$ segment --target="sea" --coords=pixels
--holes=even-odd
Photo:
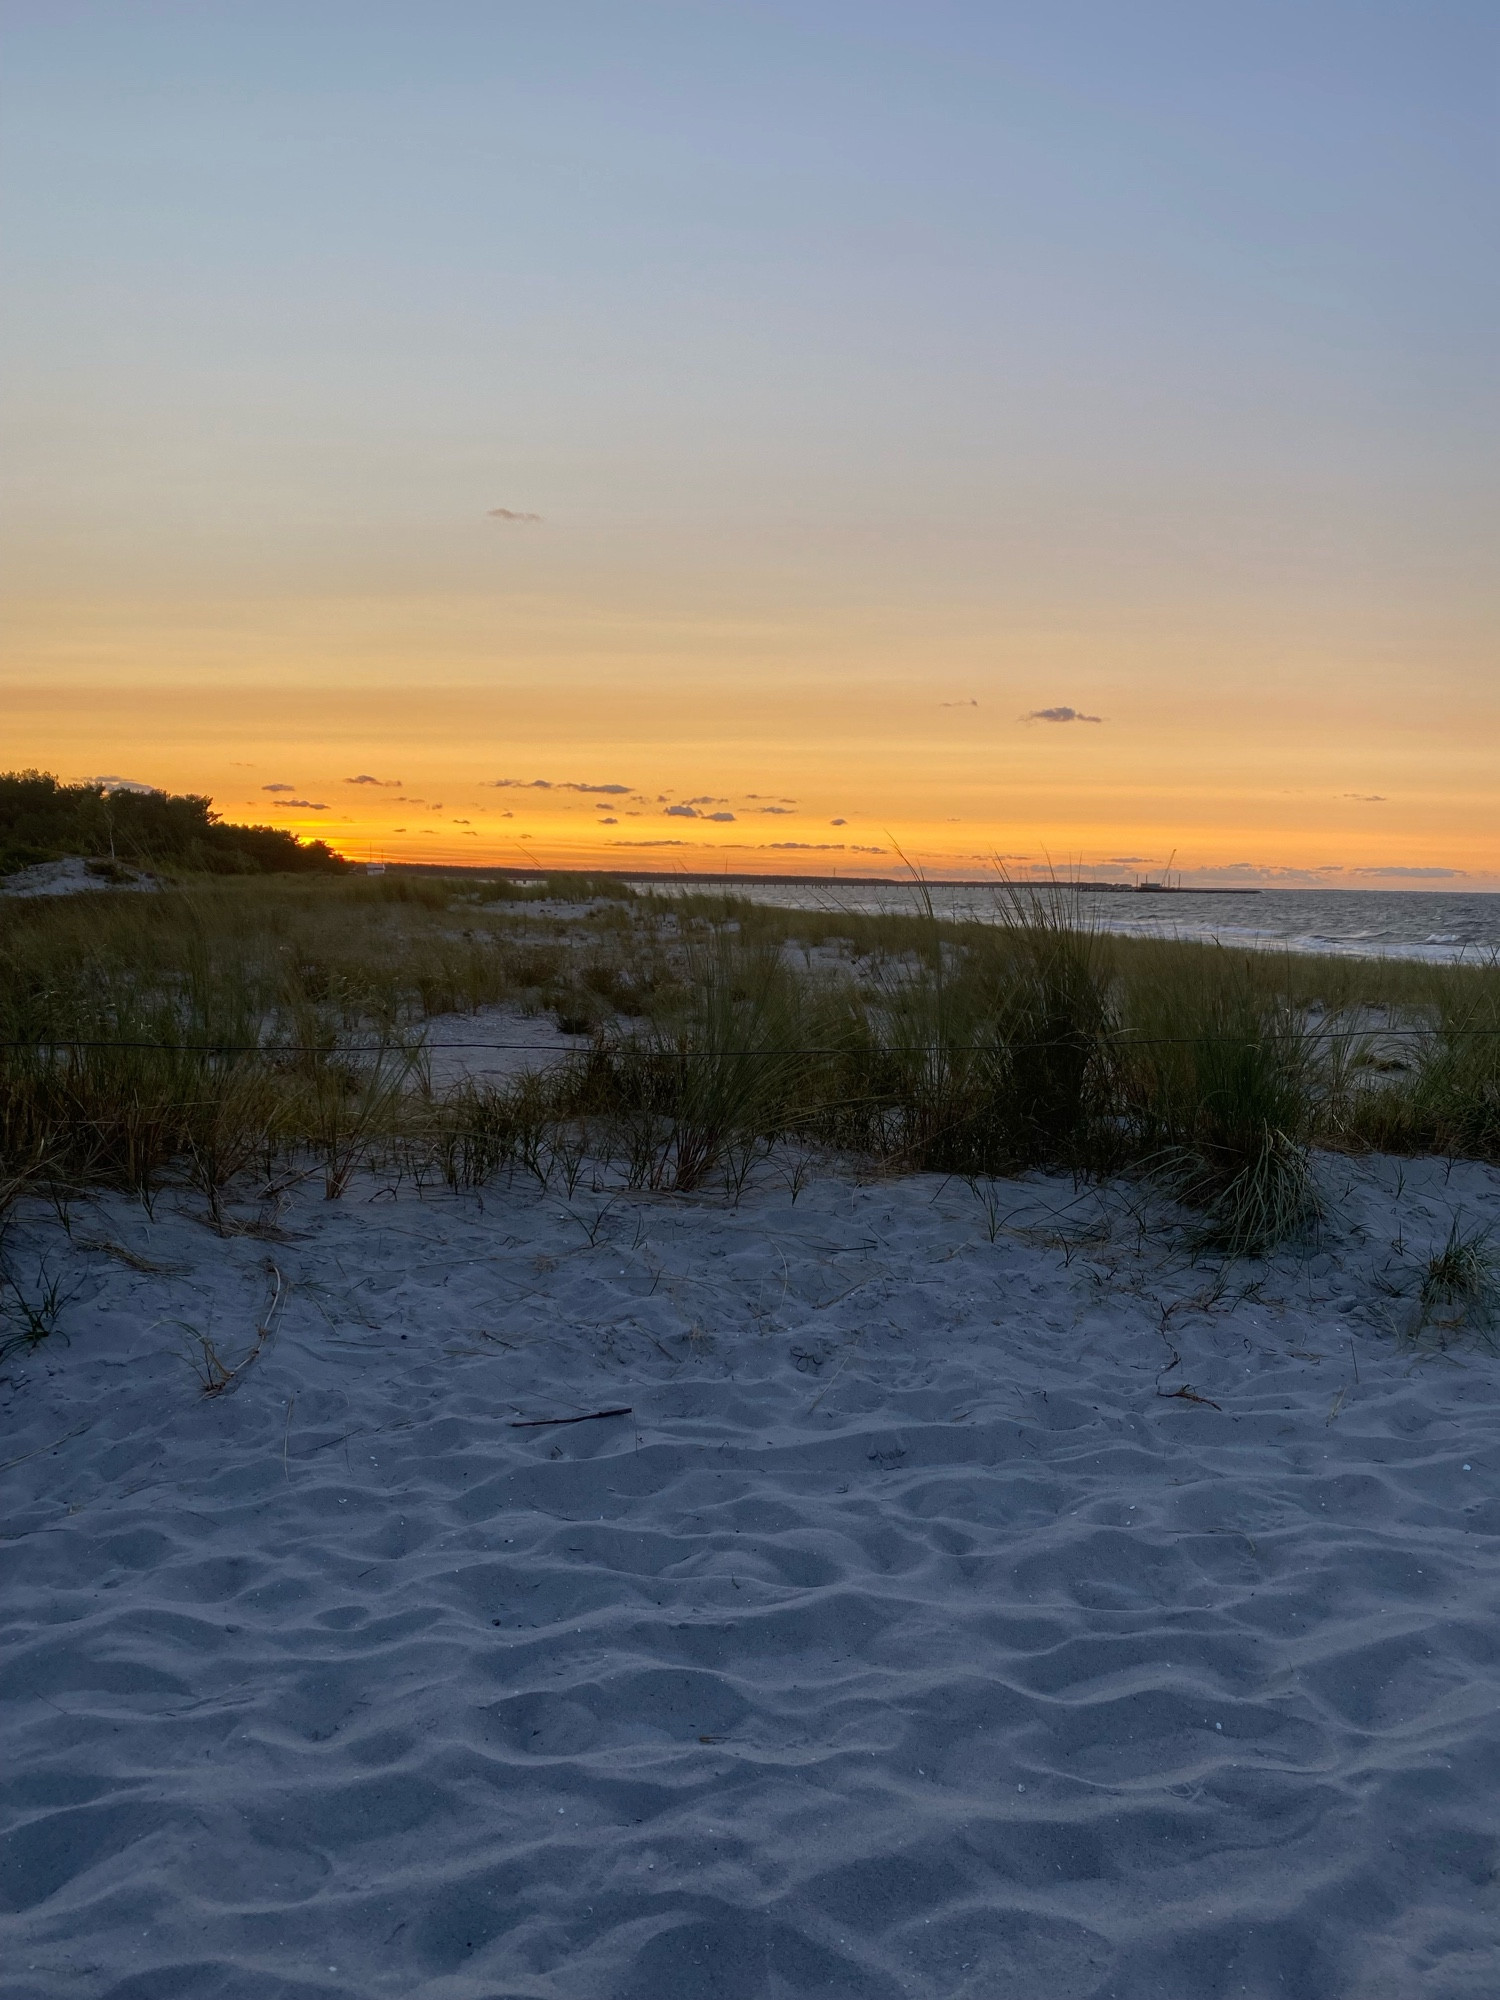
[[[1269,888],[1252,893],[1201,891],[1149,894],[1067,889],[1091,925],[1118,934],[1216,942],[1231,946],[1366,958],[1385,957],[1440,963],[1500,964],[1500,893]],[[848,883],[724,883],[731,893],[783,907],[875,914],[915,912],[921,905],[912,886]],[[929,888],[935,914],[950,920],[996,921],[1002,912],[1001,892],[986,884]],[[683,891],[702,891],[708,884],[682,882]],[[671,886],[658,878],[648,885],[659,893]]]

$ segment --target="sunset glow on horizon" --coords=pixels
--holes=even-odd
[[[1,319],[6,437],[2,765],[209,793],[224,817],[284,825],[357,858],[544,867],[867,875],[1058,871],[1292,885],[1500,888],[1500,680],[1495,661],[1495,15],[1478,5],[1018,8],[952,4],[561,4],[544,14],[471,0],[213,9],[29,2],[6,9],[9,100],[0,211],[11,281]]]

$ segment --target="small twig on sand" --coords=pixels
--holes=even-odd
[[[836,1368],[826,1384],[808,1407],[806,1414],[811,1416],[835,1384],[842,1373],[851,1353],[858,1347],[862,1334],[856,1333],[847,1344]]]
[[[260,1355],[274,1331],[278,1310],[284,1306],[287,1287],[279,1270],[272,1260],[266,1259],[264,1267],[272,1282],[272,1296],[249,1349],[238,1363],[231,1366],[222,1359],[210,1337],[179,1318],[175,1321],[198,1347],[201,1358],[186,1357],[199,1379],[205,1397],[216,1397],[231,1392]]]
[[[29,1452],[0,1464],[0,1473],[54,1449],[90,1428],[91,1419],[50,1444],[40,1446]]]
[[[1156,1390],[1159,1398],[1166,1399],[1179,1399],[1213,1408],[1222,1411],[1222,1406],[1211,1399],[1199,1395],[1188,1384],[1171,1391]]]
[[[512,1421],[510,1428],[525,1428],[569,1425],[604,1418],[618,1417],[632,1414],[632,1406],[622,1406],[598,1410],[580,1415],[539,1419]]]

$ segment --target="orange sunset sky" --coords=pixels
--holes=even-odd
[[[472,5],[73,6],[7,8],[0,215],[10,279],[0,316],[5,446],[1,764],[209,792],[226,817],[282,823],[362,858],[853,874],[898,872],[901,852],[936,874],[1056,866],[1125,877],[1174,864],[1188,880],[1500,889],[1500,676],[1495,669],[1495,206],[1486,9],[1349,10],[845,5]]]

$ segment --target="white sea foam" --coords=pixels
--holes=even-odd
[[[1264,889],[1251,896],[1233,892],[1146,896],[1124,893],[1076,892],[1080,918],[1110,933],[1339,956],[1399,958],[1436,963],[1490,963],[1500,956],[1500,894],[1470,892]],[[834,884],[728,885],[733,893],[789,908],[812,907],[874,913],[915,912],[920,906],[913,888],[851,882]],[[993,921],[1007,906],[994,887],[982,884],[930,890],[935,914],[950,920]],[[658,893],[669,892],[674,884],[650,884]],[[702,890],[703,884],[683,883],[681,890]]]

